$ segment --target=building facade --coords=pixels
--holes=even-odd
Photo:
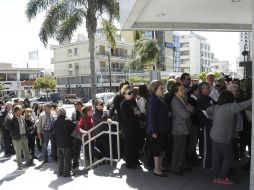
[[[211,69],[211,59],[212,55],[211,51],[211,47],[206,38],[203,37],[192,32],[188,35],[182,35],[180,38],[180,54],[181,72],[185,72],[189,73],[193,76],[194,76],[204,71],[208,71],[208,73]]]
[[[0,63],[0,82],[4,87],[3,94],[15,93],[15,96],[21,98],[30,98],[35,96],[36,92],[33,88],[34,83],[37,77],[41,77],[43,73],[42,69],[34,68],[14,68],[11,63]]]
[[[54,57],[52,60],[52,64],[54,64],[54,74],[56,78],[57,82],[57,89],[62,95],[67,94],[76,94],[82,97],[91,97],[91,75],[90,68],[89,47],[89,43],[88,39],[83,38],[76,42],[64,44],[59,45],[51,47],[54,53]],[[97,92],[102,92],[109,91],[110,83],[110,76],[111,80],[112,87],[111,91],[117,91],[119,86],[120,81],[128,79],[129,74],[127,69],[129,60],[131,55],[131,51],[133,47],[132,43],[117,41],[117,44],[115,48],[111,48],[105,38],[99,34],[97,34],[95,42],[95,62],[97,85]],[[109,74],[111,69],[111,75]]]
[[[231,72],[230,69],[229,61],[221,61],[217,59],[212,59],[211,62],[211,71],[214,72],[229,74]]]

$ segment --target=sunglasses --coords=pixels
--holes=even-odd
[[[132,95],[133,93],[133,91],[131,91],[125,94],[129,95]]]
[[[214,86],[219,87],[220,87],[220,84],[217,84]]]
[[[99,103],[101,104],[97,104],[100,106],[104,106],[104,103]]]

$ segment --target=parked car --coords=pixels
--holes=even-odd
[[[73,104],[77,101],[82,101],[82,99],[75,94],[66,94],[64,97],[64,103],[69,104]]]
[[[102,99],[105,103],[106,108],[108,104],[110,99],[114,97],[115,93],[111,92],[106,92],[104,93],[100,93],[96,94],[96,98]],[[92,104],[93,102],[93,100],[91,99],[86,103],[88,103]]]
[[[60,93],[56,92],[51,92],[53,93],[48,93],[48,98],[46,93],[42,93],[41,96],[36,100],[39,102],[47,102],[60,103],[58,102],[62,101],[62,97],[61,97]]]

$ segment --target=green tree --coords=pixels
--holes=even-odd
[[[197,76],[198,79],[205,80],[208,73],[209,72],[206,71],[202,72],[199,74]],[[217,79],[221,77],[221,74],[219,72],[215,72],[214,74],[214,78]]]
[[[47,98],[48,98],[48,94],[50,91],[51,90],[55,89],[56,85],[56,81],[54,77],[52,76],[47,76],[43,77],[38,77],[35,82],[34,85],[34,89],[40,90],[44,90],[47,94]]]
[[[138,64],[142,66],[139,67],[143,68],[148,65],[149,67],[149,69],[151,65],[155,63],[157,68],[159,67],[158,62],[160,50],[159,46],[156,40],[152,39],[147,39],[141,38],[136,41],[133,49],[134,61],[138,61],[141,62]],[[131,65],[135,66],[135,62],[132,64]]]
[[[46,15],[41,27],[39,34],[40,39],[46,47],[49,38],[53,38],[57,39],[60,43],[66,40],[71,40],[73,34],[77,29],[78,27],[82,25],[85,19],[86,26],[86,30],[88,34],[89,42],[90,61],[91,77],[91,93],[92,97],[95,97],[96,91],[96,84],[95,61],[95,34],[97,26],[97,20],[103,16],[108,16],[111,21],[114,19],[119,19],[119,4],[117,0],[29,0],[27,5],[26,14],[29,21],[33,19],[41,12],[46,11]]]
[[[0,92],[4,90],[4,87],[1,83],[0,86]]]

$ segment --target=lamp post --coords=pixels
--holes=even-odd
[[[112,86],[111,73],[111,66],[110,55],[110,51],[107,52],[109,67],[109,80],[110,86],[109,89],[111,93],[112,90]]]

